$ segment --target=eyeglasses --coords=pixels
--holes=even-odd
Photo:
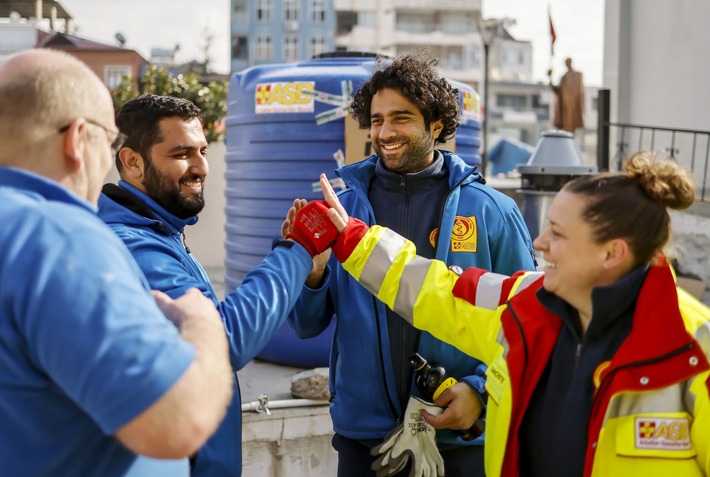
[[[95,121],[88,118],[84,118],[86,122],[95,126],[99,127],[104,130],[108,138],[115,136],[110,146],[111,150],[113,156],[116,156],[117,152],[121,149],[126,139],[126,135],[119,131],[118,130],[110,129]],[[63,133],[67,131],[72,124],[68,124],[58,129],[58,133]]]

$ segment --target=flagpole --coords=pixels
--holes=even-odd
[[[551,14],[551,9],[549,1],[548,4],[548,14],[550,34],[551,39],[550,42],[550,53],[548,71],[548,77],[551,84],[552,78],[553,66],[554,48],[554,44],[556,40],[556,35],[553,24]]]

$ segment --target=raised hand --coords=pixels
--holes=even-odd
[[[295,241],[304,247],[309,253],[313,257],[323,252],[331,246],[335,241],[339,233],[335,226],[328,218],[329,209],[326,203],[322,201],[311,201],[296,212],[295,218],[286,237]]]
[[[321,285],[327,264],[331,254],[331,249],[330,248],[313,257],[313,267],[306,279],[305,284],[310,288],[316,289]],[[282,238],[286,238],[290,232],[296,217],[297,212],[307,204],[307,200],[296,198],[293,202],[281,227],[281,232]]]
[[[293,204],[288,211],[285,219],[281,227],[281,232],[282,238],[286,239],[290,232],[296,217],[297,212],[307,204],[307,201],[304,199],[297,198],[293,200]]]
[[[337,196],[325,174],[321,174],[320,179],[320,183],[325,201],[331,209],[328,212],[328,216],[339,232],[342,232],[345,228],[348,222],[349,218],[347,213],[341,204]]]

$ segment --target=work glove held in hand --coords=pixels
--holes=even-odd
[[[422,409],[433,415],[439,415],[444,409],[413,396],[409,400],[402,423],[395,428],[387,435],[382,443],[371,450],[371,455],[378,457],[372,465],[372,469],[378,477],[391,476],[402,470],[408,461],[412,461],[410,477],[440,477],[444,475],[444,463],[436,445],[435,434],[435,429],[425,421],[421,414]]]
[[[338,232],[335,226],[328,217],[327,213],[329,208],[324,201],[311,201],[297,212],[295,219],[287,236],[287,238],[295,241],[304,247],[312,257],[328,249],[338,236]]]

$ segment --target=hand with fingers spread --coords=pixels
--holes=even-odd
[[[365,223],[358,219],[349,216],[341,204],[335,192],[331,186],[324,173],[320,175],[320,182],[325,202],[330,208],[328,211],[328,216],[339,233],[336,241],[332,248],[334,254],[340,262],[344,262],[350,255],[352,251],[369,228]]]

